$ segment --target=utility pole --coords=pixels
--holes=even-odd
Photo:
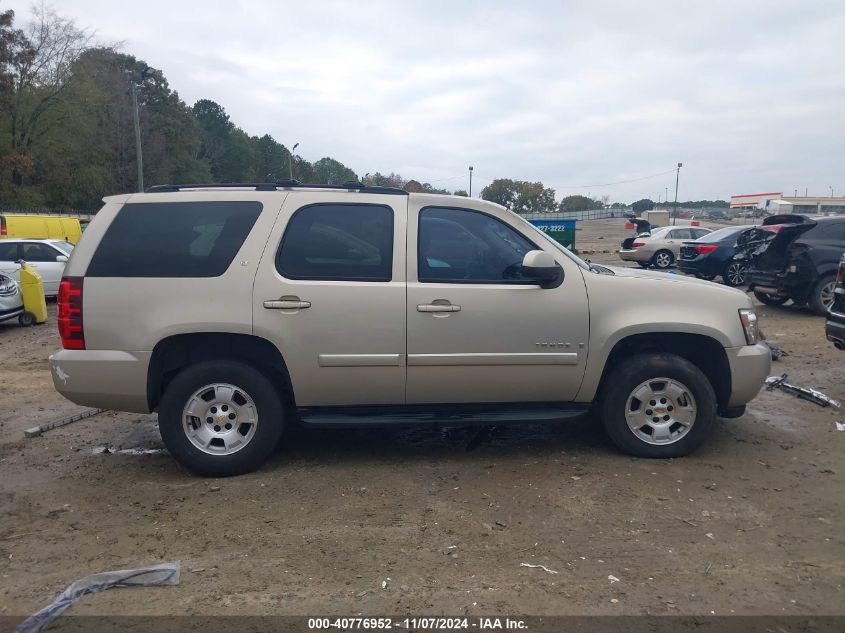
[[[676,224],[677,210],[678,195],[679,173],[681,166],[682,168],[682,163],[678,161],[677,166],[676,177],[675,198],[673,208],[673,213],[672,224],[674,225]]]
[[[469,166],[468,168],[469,172],[469,192],[468,190],[469,197],[472,197],[472,182],[473,166]]]
[[[289,174],[290,180],[293,180],[293,171],[292,171],[294,156],[294,152],[300,144],[297,141],[293,146],[290,152],[289,165]]]
[[[138,189],[139,193],[144,191],[143,171],[143,163],[140,128],[139,111],[137,97],[137,87],[134,79],[130,77],[130,84],[133,112],[134,128],[136,144],[136,154]],[[141,72],[140,79],[142,83],[152,69],[151,67],[147,67]]]
[[[136,152],[137,172],[138,192],[144,192],[143,173],[143,164],[141,143],[140,126],[137,98],[137,92],[135,82],[130,81],[133,110],[134,127],[136,144]]]

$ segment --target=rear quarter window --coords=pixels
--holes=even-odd
[[[86,275],[90,277],[214,277],[221,275],[227,270],[261,212],[262,206],[259,202],[199,202],[131,203],[123,206],[108,228],[91,260]]]

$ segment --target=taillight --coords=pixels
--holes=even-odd
[[[843,269],[845,269],[845,260],[843,260],[838,267],[834,287],[839,287],[840,282],[845,283],[845,274],[843,274]]]
[[[85,349],[85,345],[83,321],[83,277],[62,277],[59,287],[57,306],[58,319],[58,328],[63,347],[67,349]]]
[[[696,253],[700,255],[705,255],[714,251],[718,248],[718,245],[707,244],[705,245],[695,246],[693,247]]]
[[[632,249],[633,248],[635,248],[644,246],[646,244],[643,242],[638,242],[636,241],[631,244]]]

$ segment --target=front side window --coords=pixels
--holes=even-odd
[[[362,281],[390,281],[392,277],[393,245],[393,210],[389,206],[369,204],[318,204],[301,208],[294,213],[287,226],[276,259],[276,266],[279,273],[289,279]]]
[[[34,242],[26,242],[22,244],[22,259],[28,262],[56,262],[56,258],[60,253],[46,244]]]
[[[510,226],[487,214],[464,209],[428,207],[421,210],[419,216],[418,261],[418,278],[420,282],[463,283],[536,283],[524,278],[521,273],[521,265],[526,253],[538,247]]]
[[[220,202],[129,203],[122,207],[108,228],[91,260],[86,275],[94,277],[118,277],[195,278],[220,276],[228,269],[261,212],[261,202]]]

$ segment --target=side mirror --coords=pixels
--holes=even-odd
[[[64,255],[58,255],[56,258],[56,262],[61,263],[66,263],[68,260],[68,256]]]
[[[541,288],[550,288],[557,287],[562,282],[563,276],[563,270],[549,253],[539,250],[528,251],[524,257],[521,270],[523,277],[537,281]]]

